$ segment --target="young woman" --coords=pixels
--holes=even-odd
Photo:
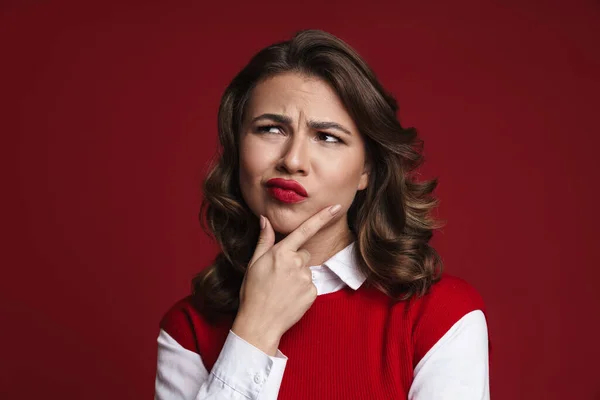
[[[174,305],[162,319],[158,342],[156,399],[462,399],[489,399],[488,368],[488,339],[483,302],[475,290],[464,281],[442,273],[442,261],[429,243],[433,231],[442,225],[430,216],[438,201],[431,195],[438,181],[418,182],[413,174],[422,161],[422,142],[413,128],[402,128],[397,118],[397,105],[359,55],[343,41],[323,31],[307,30],[284,42],[273,44],[256,54],[225,90],[218,115],[221,155],[205,180],[202,217],[222,249],[213,263],[193,280],[193,294]]]

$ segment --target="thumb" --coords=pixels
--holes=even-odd
[[[259,235],[258,242],[251,260],[250,259],[249,267],[251,266],[263,255],[274,245],[275,237],[274,231],[271,225],[269,219],[261,215],[260,217],[261,227],[262,228]],[[262,227],[264,223],[264,229]]]

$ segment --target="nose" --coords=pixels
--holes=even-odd
[[[286,143],[286,145],[283,150],[282,158],[280,160],[277,167],[279,171],[289,174],[300,174],[305,175],[309,173],[310,166],[309,157],[309,145],[307,137],[301,134],[293,134]]]

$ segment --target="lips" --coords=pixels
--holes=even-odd
[[[268,181],[267,184],[269,194],[274,198],[284,203],[297,203],[305,200],[308,196],[304,187],[294,180],[287,180],[279,178],[275,178]]]
[[[286,190],[290,190],[295,192],[299,195],[305,197],[309,197],[305,189],[301,184],[296,181],[292,180],[288,180],[280,178],[274,178],[267,181],[267,187],[275,187],[280,188]]]

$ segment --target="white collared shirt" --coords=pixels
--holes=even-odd
[[[276,399],[286,366],[287,357],[278,350],[275,356],[268,355],[236,335],[230,330],[219,356],[211,371],[207,371],[199,354],[186,349],[178,343],[165,331],[161,329],[158,338],[157,372],[155,386],[155,400],[187,399],[191,400],[212,399],[238,399],[267,400]],[[454,324],[424,356],[414,369],[413,380],[408,396],[408,400],[489,400],[489,376],[487,324],[482,311],[476,310],[467,314]],[[353,255],[353,242],[321,265],[311,267],[313,284],[317,287],[318,295],[334,292],[348,286],[356,291],[367,279],[358,269]]]

